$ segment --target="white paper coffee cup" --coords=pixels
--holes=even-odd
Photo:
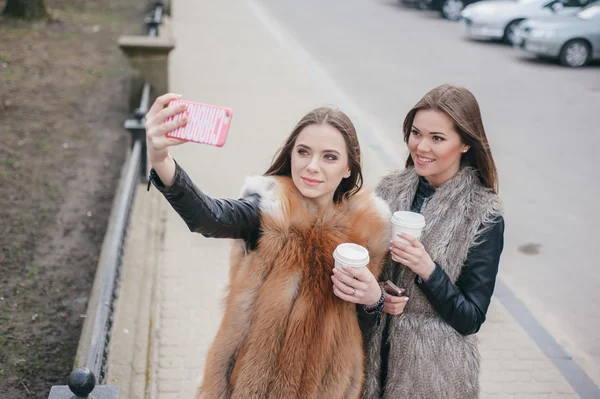
[[[361,268],[366,266],[370,260],[368,250],[362,246],[352,243],[343,243],[338,245],[333,254],[333,257],[335,261],[335,268],[342,270],[342,265],[355,268]]]
[[[399,237],[398,234],[405,233],[415,237],[416,238],[420,238],[424,227],[425,227],[425,220],[422,214],[406,211],[396,211],[391,218],[392,228],[392,239],[401,243],[410,244],[409,242]]]

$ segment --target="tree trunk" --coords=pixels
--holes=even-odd
[[[28,20],[33,20],[45,18],[48,15],[44,4],[44,0],[8,0],[2,15]]]

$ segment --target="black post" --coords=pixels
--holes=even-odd
[[[96,379],[94,373],[90,370],[84,367],[78,368],[73,371],[70,376],[68,385],[70,389],[73,393],[79,397],[86,398],[94,389],[96,385]]]
[[[147,168],[147,157],[146,136],[146,132],[144,124],[145,120],[145,116],[149,109],[150,95],[151,87],[149,83],[144,83],[140,105],[135,111],[135,119],[130,119],[125,121],[124,127],[128,130],[131,135],[131,149],[137,140],[139,140],[142,146],[140,161],[140,182],[144,183],[148,183]]]
[[[152,14],[147,17],[145,21],[148,27],[148,32],[149,36],[158,36],[158,29],[163,20],[164,6],[162,1],[157,1],[153,10]]]
[[[119,386],[96,385],[96,378],[93,372],[89,369],[85,367],[74,369],[69,378],[68,386],[52,386],[48,399],[71,399],[78,398],[111,399],[119,399]]]
[[[131,119],[125,121],[124,127],[128,130],[131,135],[131,148],[135,145],[136,141],[140,141],[142,147],[140,157],[140,166],[139,179],[141,183],[148,183],[147,168],[146,136],[146,131],[143,122],[139,120],[135,119]]]

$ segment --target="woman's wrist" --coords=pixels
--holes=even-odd
[[[376,285],[371,285],[371,294],[369,298],[365,298],[366,306],[372,307],[376,306],[376,305],[380,298],[382,293],[380,284],[373,278],[373,284],[375,284]]]
[[[421,279],[425,282],[427,282],[435,270],[436,266],[435,262],[431,261],[430,265],[427,268],[427,269],[422,272],[418,274]]]
[[[375,302],[369,305],[363,305],[364,310],[368,313],[372,313],[376,311],[380,312],[383,309],[385,297],[385,294],[382,286],[378,284],[378,286],[380,290],[380,295],[379,299]]]
[[[160,161],[152,161],[151,164],[152,168],[153,168],[165,187],[169,187],[173,185],[175,179],[176,171],[176,166],[175,162],[171,156],[167,153],[167,157]]]

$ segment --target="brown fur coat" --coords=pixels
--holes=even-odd
[[[353,242],[369,248],[371,261],[368,267],[377,277],[389,245],[389,209],[383,201],[364,190],[328,211],[320,213],[310,207],[289,178],[259,176],[248,180],[243,195],[260,194],[261,234],[256,251],[246,252],[243,241],[235,243],[232,250],[229,289],[222,322],[207,357],[202,385],[196,397],[209,399],[226,398],[359,398],[364,376],[364,358],[361,333],[358,324],[355,305],[341,300],[333,294],[331,277],[334,264],[332,254],[337,245],[344,242]]]

